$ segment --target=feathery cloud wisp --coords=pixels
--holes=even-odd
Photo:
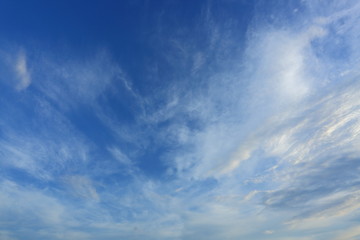
[[[17,85],[16,84],[16,89],[20,91],[26,89],[31,83],[31,78],[30,73],[28,69],[26,55],[24,51],[20,51],[17,56],[14,68],[15,71],[19,81]]]

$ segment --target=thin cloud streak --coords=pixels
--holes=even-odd
[[[15,69],[19,82],[16,87],[16,88],[18,91],[26,89],[31,83],[31,77],[28,69],[26,56],[24,52],[22,51],[21,50],[17,57],[15,65]]]

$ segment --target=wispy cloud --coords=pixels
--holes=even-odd
[[[358,5],[331,3],[319,16],[318,5],[303,0],[291,25],[282,19],[271,19],[280,23],[259,26],[257,16],[241,37],[234,34],[240,21],[231,17],[222,22],[211,12],[217,10],[210,4],[205,7],[192,35],[183,30],[171,35],[169,42],[162,39],[166,33],[162,32],[159,52],[163,54],[153,77],[164,78],[163,84],[156,85],[153,89],[140,91],[108,51],[99,51],[88,58],[76,56],[53,56],[44,52],[29,60],[24,50],[11,62],[17,78],[17,92],[0,96],[2,109],[0,121],[0,162],[2,177],[0,181],[0,239],[21,239],[30,236],[37,239],[189,239],[268,239],[349,239],[359,236],[359,229],[353,225],[359,215],[359,194],[360,94],[357,41],[359,32],[355,26],[359,19]],[[329,43],[337,42],[355,50],[338,55],[337,47],[329,47]],[[149,172],[162,163],[164,167],[158,177],[150,176]],[[171,71],[163,70],[162,61]],[[160,51],[166,44],[166,50]]]
[[[94,103],[101,94],[109,88],[111,88],[111,83],[117,78],[121,71],[117,65],[112,62],[108,53],[104,50],[100,50],[88,59],[80,57],[69,58],[61,57],[62,55],[56,57],[49,53],[37,53],[39,56],[35,64],[34,62],[33,76],[41,80],[34,82],[34,86],[57,105],[64,109],[68,110],[77,107],[74,105],[81,104],[90,105]]]
[[[24,52],[25,51],[20,51],[17,57],[16,56],[16,60],[14,68],[16,72],[17,76],[19,80],[18,84],[16,85],[16,89],[19,90],[23,90],[27,88],[31,83],[31,78],[30,73],[28,69],[26,56]]]
[[[84,198],[86,199],[90,199],[98,202],[100,199],[95,187],[94,187],[92,182],[88,177],[84,176],[79,176],[73,175],[71,176],[66,176],[65,178],[65,182],[69,185],[71,190],[77,198],[78,197]]]

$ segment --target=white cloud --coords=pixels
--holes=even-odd
[[[260,133],[271,117],[282,112],[289,112],[293,108],[300,104],[317,91],[316,86],[321,84],[317,83],[313,85],[314,78],[307,63],[317,60],[311,49],[311,41],[318,37],[323,36],[323,28],[313,28],[308,31],[296,33],[288,31],[270,31],[263,33],[259,37],[249,40],[251,43],[247,51],[247,60],[253,65],[249,75],[248,85],[242,83],[244,75],[233,70],[225,74],[215,74],[209,83],[210,87],[217,94],[208,96],[196,95],[189,99],[189,103],[185,97],[179,105],[198,103],[196,119],[202,123],[202,131],[188,132],[188,141],[195,146],[195,151],[186,157],[181,157],[176,160],[179,170],[186,171],[186,166],[192,167],[192,177],[198,178],[217,177],[231,172],[239,166],[241,162],[250,158],[253,151],[257,148],[261,141]],[[243,95],[239,90],[241,85],[246,87],[249,91]],[[186,111],[186,108],[177,108],[172,114],[180,114],[176,111]],[[180,134],[179,130],[173,133]],[[246,116],[241,113],[246,111]],[[233,86],[230,88],[226,85]],[[216,106],[224,106],[219,108]]]
[[[360,228],[359,226],[355,226],[348,229],[342,230],[343,233],[337,234],[339,235],[333,238],[335,240],[342,240],[346,239],[349,240],[353,240],[358,239],[358,238],[360,235]]]
[[[334,75],[323,72],[328,60],[324,58],[324,49],[319,46],[333,37],[326,24],[315,24],[310,22],[308,26],[302,26],[304,30],[296,31],[285,28],[281,30],[267,29],[255,33],[247,53],[249,58],[245,65],[249,73],[243,74],[233,70],[225,74],[213,74],[203,96],[200,89],[188,100],[186,95],[178,101],[179,105],[189,105],[188,109],[179,107],[170,113],[174,116],[179,116],[196,103],[199,120],[203,125],[198,129],[187,128],[187,141],[180,137],[182,133],[177,126],[167,129],[173,134],[178,135],[183,142],[192,146],[191,151],[179,151],[173,158],[178,178],[192,179],[195,183],[215,176],[220,185],[232,179],[239,189],[235,190],[228,186],[223,190],[209,187],[214,194],[226,190],[245,195],[240,188],[252,188],[250,192],[257,192],[247,199],[253,209],[258,204],[265,206],[260,217],[267,218],[271,211],[280,213],[284,223],[293,218],[296,223],[304,221],[308,229],[322,229],[335,225],[336,221],[322,221],[325,215],[329,218],[347,218],[360,207],[356,203],[357,195],[352,189],[357,187],[355,171],[359,157],[359,96],[360,87],[357,82],[358,76],[355,72],[352,76]],[[200,222],[200,217],[189,213],[189,224],[184,227],[192,234],[203,226]],[[348,198],[332,200],[327,203],[316,204],[315,200],[332,197],[341,188],[348,194]],[[317,239],[315,235],[306,237],[292,236],[293,239]],[[217,95],[212,95],[212,86],[224,102],[217,101]],[[278,229],[274,229],[274,239],[281,239]],[[183,185],[178,192],[179,194],[188,191]],[[211,216],[211,211],[204,211],[204,218]],[[246,88],[248,94],[244,94],[238,86]],[[205,197],[198,202],[212,202]],[[248,81],[249,85],[239,85],[241,81]],[[280,233],[289,226],[280,227]],[[224,104],[227,100],[234,105]],[[240,203],[233,208],[239,209]],[[358,67],[355,63],[351,67]],[[244,76],[249,79],[243,80]]]
[[[26,55],[24,51],[20,51],[17,56],[14,68],[16,73],[19,80],[18,85],[17,83],[16,89],[20,91],[26,89],[31,83],[31,77],[28,68],[27,64],[27,60]]]
[[[51,133],[51,128],[48,128],[49,132],[45,134],[40,132],[34,133],[30,131],[27,133],[20,133],[9,127],[4,128],[4,134],[3,138],[0,142],[0,150],[2,154],[2,159],[1,163],[2,167],[10,168],[14,167],[25,171],[34,177],[45,180],[49,180],[53,178],[69,166],[71,165],[74,167],[82,163],[86,162],[87,158],[88,147],[83,139],[74,132],[72,136],[68,131],[72,128],[57,125],[53,122],[54,126],[59,128],[62,132],[61,134],[56,134],[56,131]]]
[[[3,218],[9,217],[8,213],[10,212],[11,218],[15,221],[24,221],[25,225],[21,226],[31,230],[33,221],[38,222],[41,226],[42,224],[51,225],[63,223],[63,218],[65,214],[65,208],[58,200],[52,197],[48,196],[42,192],[35,189],[27,188],[20,186],[14,182],[6,181],[1,181],[0,186],[1,192],[0,211],[3,213],[1,219],[2,221],[6,220]]]
[[[246,61],[241,67],[222,65],[218,73],[211,70],[205,88],[189,89],[173,86],[161,90],[153,103],[163,96],[166,100],[157,106],[147,109],[153,99],[143,100],[118,67],[105,55],[100,55],[87,62],[80,59],[61,62],[46,59],[36,73],[46,75],[34,85],[46,96],[47,103],[39,101],[41,116],[37,114],[45,131],[16,131],[16,125],[7,126],[0,141],[1,165],[7,167],[11,166],[24,170],[47,185],[50,189],[42,190],[9,182],[1,182],[0,209],[17,220],[21,218],[17,209],[32,216],[28,222],[39,219],[50,229],[36,234],[55,239],[145,238],[150,239],[201,239],[205,234],[211,239],[316,239],[309,231],[334,226],[339,219],[347,221],[359,210],[357,183],[360,137],[360,85],[348,75],[324,79],[321,70],[313,72],[313,67],[321,66],[323,59],[316,54],[313,44],[328,37],[325,24],[315,25],[311,23],[308,30],[301,31],[265,29],[251,37],[245,60],[239,57],[238,61]],[[94,113],[114,135],[120,136],[117,140],[105,146],[103,150],[111,154],[118,164],[110,165],[97,150],[66,118],[66,113],[80,105],[91,106]],[[146,140],[138,140],[148,137],[159,146],[171,146],[166,159],[170,169],[167,181],[150,180],[135,166],[136,161],[119,142],[134,143],[138,151],[143,151]],[[109,89],[119,90],[114,84],[117,77],[135,102],[151,113],[135,115],[134,126],[129,127],[118,119],[113,109],[100,110],[99,98],[105,99]],[[189,56],[193,73],[198,73],[208,59],[204,52]],[[127,168],[134,174],[126,179],[108,177],[101,168],[117,167],[110,173],[120,175],[117,168]],[[219,51],[229,45],[225,44],[214,50],[221,39],[221,27],[215,27],[208,51]],[[28,73],[25,54],[17,70],[24,76]],[[188,46],[175,41],[181,53],[188,59]],[[359,229],[350,229],[350,234],[341,236],[356,237]],[[58,179],[62,179],[67,188],[57,187]],[[0,232],[0,236],[13,237],[7,231]],[[295,236],[305,229],[307,237]],[[21,89],[28,87],[23,80]],[[71,231],[74,226],[79,231]]]
[[[93,201],[100,202],[100,198],[93,183],[92,182],[88,177],[84,176],[72,175],[74,176],[69,176],[65,177],[65,181],[69,186],[75,197],[78,197],[90,200],[95,200]]]
[[[39,81],[34,82],[34,86],[38,89],[46,96],[51,99],[54,103],[62,108],[62,110],[70,110],[82,104],[94,106],[99,96],[107,90],[112,88],[111,84],[117,80],[122,80],[123,74],[120,68],[112,60],[109,54],[104,50],[102,51],[98,51],[92,56],[87,59],[79,57],[65,58],[60,54],[55,57],[50,54],[43,53],[36,63],[33,69],[33,77],[39,78]]]
[[[131,160],[119,149],[115,147],[112,147],[108,148],[108,150],[114,157],[114,158],[122,164],[126,166],[131,167],[133,164]]]
[[[197,52],[199,53],[194,54],[193,59],[192,74],[194,74],[198,72],[204,64],[205,63],[205,59],[202,53],[201,52]]]

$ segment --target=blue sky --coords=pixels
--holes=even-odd
[[[183,240],[218,239],[350,240],[360,238],[360,84],[359,80],[360,48],[360,4],[355,1],[287,0],[262,1],[232,0],[186,1],[178,0],[88,1],[2,0],[0,7],[0,240],[37,239],[111,240],[116,239]]]

